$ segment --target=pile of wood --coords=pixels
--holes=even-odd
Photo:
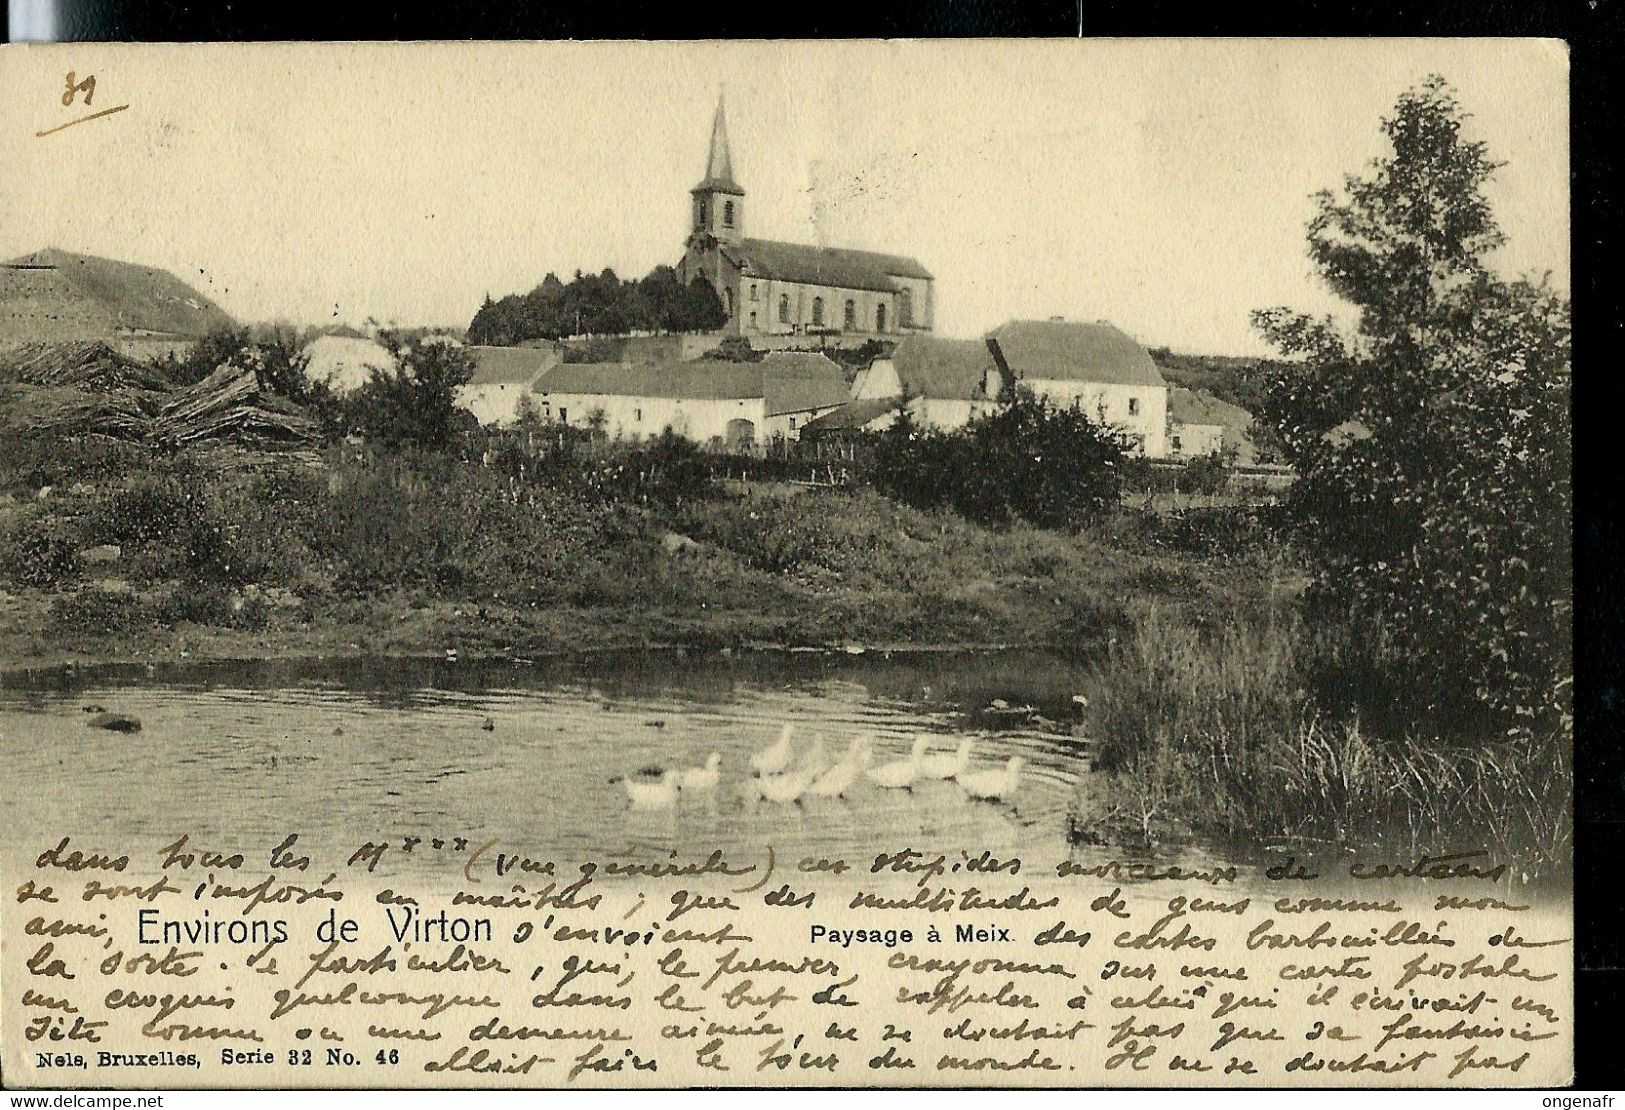
[[[163,391],[169,388],[170,382],[155,368],[126,357],[99,340],[56,343],[28,343],[0,351],[0,381],[40,386],[69,386],[97,392],[110,392],[120,390]]]
[[[320,437],[318,425],[293,404],[261,388],[255,372],[227,362],[199,383],[173,392],[159,408],[149,434],[151,441],[168,446],[225,441],[248,445],[287,445],[314,444]]]
[[[141,396],[135,391],[96,392],[84,388],[44,386],[21,391],[5,389],[0,397],[0,425],[14,426],[18,433],[72,437],[110,438],[130,442],[145,441],[152,423]]]

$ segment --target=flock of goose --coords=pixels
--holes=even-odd
[[[864,734],[854,738],[840,759],[830,762],[821,735],[797,761],[791,725],[786,725],[775,743],[755,753],[750,760],[753,775],[743,784],[746,795],[784,805],[799,804],[804,797],[842,797],[862,780],[884,789],[911,789],[916,782],[926,780],[954,780],[972,799],[1009,800],[1017,792],[1024,763],[1022,756],[1012,756],[1004,765],[971,770],[974,741],[966,737],[951,751],[928,752],[929,738],[917,737],[907,757],[875,765],[872,739]],[[712,751],[703,766],[680,769],[648,768],[621,779],[634,809],[664,809],[675,805],[681,792],[715,791],[721,781],[721,755]]]

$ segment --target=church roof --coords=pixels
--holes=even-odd
[[[761,239],[746,238],[728,249],[753,275],[786,281],[843,288],[895,291],[898,287],[895,278],[931,279],[932,275],[915,259],[869,251],[825,247]]]
[[[101,338],[119,330],[195,338],[235,324],[220,307],[174,275],[163,270],[97,256],[78,254],[52,248],[0,263],[0,338],[41,339]]]
[[[988,333],[997,348],[1002,367],[1019,379],[1031,379],[1163,387],[1165,382],[1145,347],[1114,326],[1106,322],[1088,323],[1053,320],[1049,321],[1010,321]]]
[[[1000,370],[986,340],[963,340],[911,335],[899,340],[891,357],[901,387],[910,395],[941,400],[947,399],[968,400],[991,399],[997,396],[1000,380]]]
[[[724,105],[720,97],[714,119],[705,178],[691,192],[713,191],[743,196],[745,191],[734,181],[727,135]]]

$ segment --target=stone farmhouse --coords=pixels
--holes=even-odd
[[[658,435],[668,429],[693,441],[739,452],[776,439],[796,440],[805,423],[846,403],[850,395],[842,367],[819,354],[776,352],[755,363],[708,360],[641,364],[597,363],[558,364],[540,375],[530,386],[534,404],[543,420],[578,426],[599,423],[610,438],[638,438]]]
[[[1156,459],[1168,455],[1168,387],[1145,348],[1111,324],[1050,321],[1008,321],[980,340],[953,340],[912,336],[899,341],[891,356],[877,359],[853,382],[854,411],[827,417],[814,430],[888,427],[899,396],[909,396],[913,415],[924,425],[951,431],[995,407],[1004,389],[1014,382],[1059,405],[1085,408],[1089,414],[1124,431],[1140,452]]]

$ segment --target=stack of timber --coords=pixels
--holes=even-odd
[[[320,439],[319,427],[294,404],[262,388],[255,372],[228,361],[202,381],[172,393],[159,409],[150,432],[151,441],[166,446],[181,446],[204,442],[232,442],[244,445],[312,445]]]

